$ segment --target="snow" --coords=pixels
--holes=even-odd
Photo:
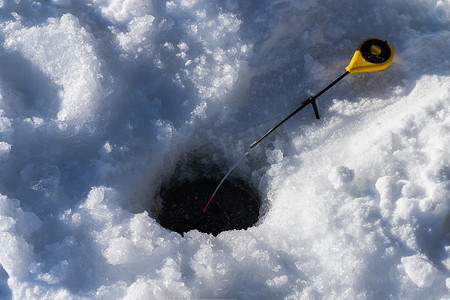
[[[347,186],[353,181],[354,177],[354,171],[344,166],[334,166],[328,176],[328,178],[332,184],[335,189],[343,188],[343,187]]]
[[[425,258],[420,255],[412,255],[414,256],[404,257],[401,260],[404,267],[406,273],[416,285],[420,288],[425,287],[429,287],[433,282],[438,275],[438,270]]]
[[[0,299],[154,299],[179,298],[300,299],[450,299],[450,63],[450,1],[376,1],[242,1],[174,0],[170,1],[110,0],[0,1]],[[172,176],[178,163],[185,163],[183,176],[195,176],[189,165],[194,159],[221,168],[215,171],[223,175],[248,149],[249,145],[300,105],[301,101],[314,94],[342,74],[359,42],[372,36],[388,40],[396,53],[392,66],[379,72],[351,74],[317,99],[321,120],[317,120],[309,106],[270,135],[232,171],[257,189],[264,200],[259,223],[246,230],[225,231],[215,236],[193,230],[181,236],[160,226],[156,220],[159,188]]]

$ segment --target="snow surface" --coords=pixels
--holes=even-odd
[[[303,299],[450,299],[450,51],[450,0],[395,1],[259,0],[240,1],[181,0],[163,1],[113,0],[0,0],[0,299],[147,299],[176,298]],[[352,74],[318,99],[322,119],[317,121],[309,107],[290,120],[252,152],[234,172],[257,188],[264,200],[260,221],[248,230],[222,232],[216,237],[193,230],[182,236],[161,227],[154,219],[158,210],[157,194],[162,182],[173,175],[175,165],[193,153],[201,153],[203,163],[220,165],[222,175],[246,151],[248,146],[306,99],[342,74],[358,43],[371,36],[389,40],[395,51],[394,63],[386,70],[370,73]]]

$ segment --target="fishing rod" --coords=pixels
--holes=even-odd
[[[307,106],[311,104],[313,108],[316,118],[320,119],[319,113],[317,108],[316,99],[336,84],[346,76],[351,73],[366,72],[376,71],[385,69],[392,63],[394,56],[394,51],[387,41],[375,38],[371,38],[360,43],[344,73],[331,83],[315,95],[308,98],[294,111],[250,145],[250,149],[234,164],[222,179],[216,188],[203,210],[205,213],[213,198],[225,180],[231,172],[239,163],[241,161],[269,135],[292,117]]]
[[[251,144],[250,149],[253,149],[257,147],[262,140],[263,140],[274,131],[289,119],[296,114],[301,110],[310,104],[312,105],[315,115],[317,119],[321,119],[320,118],[316,102],[316,98],[317,98],[327,90],[333,86],[347,75],[351,73],[347,71],[317,94],[314,96],[309,97],[307,100],[303,101],[300,107],[299,107],[293,112],[266,133],[261,137],[257,140]]]

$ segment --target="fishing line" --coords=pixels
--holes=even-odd
[[[308,98],[294,111],[284,119],[268,131],[257,140],[250,145],[250,149],[232,166],[219,183],[203,210],[204,214],[212,200],[223,183],[237,165],[255,148],[268,136],[279,127],[301,110],[310,104],[312,105],[316,118],[320,119],[319,113],[317,108],[316,99],[341,80],[350,73],[367,72],[377,71],[387,68],[392,63],[394,56],[393,50],[387,41],[375,38],[363,40],[358,47],[344,73],[331,83],[315,95]]]

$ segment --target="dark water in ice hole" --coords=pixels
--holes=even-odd
[[[260,195],[243,180],[239,178],[231,177],[224,181],[221,187],[217,192],[209,206],[206,213],[202,211],[220,181],[217,179],[203,178],[188,180],[182,182],[172,183],[171,186],[162,188],[160,195],[162,199],[162,207],[158,217],[158,222],[164,227],[168,229],[182,234],[196,228],[200,232],[210,233],[216,235],[223,231],[238,229],[246,229],[252,226],[258,221],[261,204]]]

